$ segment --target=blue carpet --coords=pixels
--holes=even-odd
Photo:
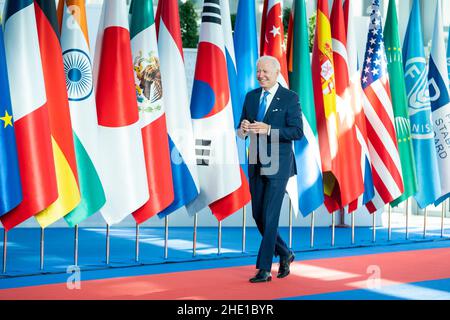
[[[242,229],[238,227],[222,227],[222,245],[220,257],[217,253],[218,237],[217,228],[209,227],[198,228],[197,239],[197,255],[193,258],[192,251],[192,227],[171,227],[169,231],[169,244],[168,259],[164,260],[164,228],[140,228],[140,263],[135,263],[135,228],[111,228],[110,247],[110,267],[119,267],[167,262],[177,262],[194,260],[255,256],[257,252],[261,238],[256,228],[247,228],[246,252],[242,254]],[[405,240],[404,229],[392,229],[392,241],[387,241],[387,228],[377,229],[376,243],[372,243],[372,228],[355,228],[355,244],[351,245],[351,229],[336,229],[335,246],[331,247],[331,228],[315,228],[315,247],[310,249],[310,228],[293,228],[293,251],[303,251],[373,246],[379,247],[396,244],[433,242],[447,238],[440,238],[440,230],[429,231],[427,237],[423,239],[421,231],[410,233],[410,240]],[[40,273],[40,229],[34,228],[16,228],[8,232],[8,248],[7,275],[15,275]],[[45,257],[44,272],[65,272],[68,266],[74,264],[74,234],[73,229],[65,228],[50,228],[45,230]],[[79,259],[78,263],[82,269],[105,267],[106,253],[105,228],[79,228]],[[280,234],[287,241],[289,237],[289,228],[280,228]],[[382,251],[390,251],[389,247],[384,247]],[[4,243],[1,242],[1,251]]]
[[[246,252],[242,254],[242,229],[238,227],[222,227],[222,243],[221,254],[217,255],[218,235],[217,228],[211,227],[199,227],[197,235],[197,255],[193,258],[192,251],[192,239],[193,235],[191,227],[173,227],[169,229],[169,243],[168,260],[164,259],[164,228],[140,228],[140,263],[135,263],[135,228],[111,228],[110,247],[110,267],[138,266],[144,264],[156,264],[197,260],[213,260],[217,259],[254,257],[257,253],[261,238],[256,228],[247,228]],[[392,240],[388,241],[387,228],[377,228],[376,243],[372,243],[372,228],[365,227],[355,228],[355,244],[351,245],[351,229],[336,228],[335,247],[331,247],[331,228],[321,227],[315,229],[315,239],[314,248],[310,248],[310,228],[296,227],[293,231],[293,250],[299,252],[327,250],[321,254],[316,255],[316,258],[329,257],[336,254],[344,254],[342,248],[367,247],[368,251],[360,254],[371,252],[388,252],[392,250],[398,250],[397,246],[401,244],[418,244],[408,247],[414,250],[430,242],[438,247],[440,240],[450,239],[440,237],[440,230],[430,230],[424,240],[421,228],[411,229],[409,241],[405,239],[404,229],[392,229]],[[30,274],[40,274],[40,228],[16,228],[8,232],[8,248],[7,271],[6,276],[16,276]],[[50,228],[45,230],[45,261],[43,273],[66,272],[67,267],[74,264],[74,230],[67,228]],[[84,270],[105,268],[106,254],[105,228],[79,228],[79,266]],[[280,233],[287,243],[289,236],[289,228],[280,228]],[[0,242],[0,250],[3,250],[3,242]]]
[[[450,279],[440,279],[438,280],[433,280],[420,282],[400,284],[398,285],[384,286],[380,288],[363,289],[344,291],[339,292],[304,296],[291,297],[281,300],[450,300]]]

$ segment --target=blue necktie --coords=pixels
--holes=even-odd
[[[256,119],[256,121],[261,122],[264,118],[265,113],[267,104],[267,97],[270,93],[268,91],[264,91],[263,97],[260,103],[258,113]]]

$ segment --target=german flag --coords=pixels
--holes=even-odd
[[[59,31],[55,1],[37,0],[34,3],[38,35],[47,100],[52,144],[58,192],[58,199],[50,206],[35,216],[39,224],[44,228],[63,217],[75,208],[80,201],[80,196],[78,180],[76,160],[68,99],[65,82],[65,75],[62,56],[62,51],[59,39]]]

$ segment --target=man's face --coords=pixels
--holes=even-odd
[[[257,79],[259,83],[262,88],[268,90],[274,86],[277,82],[279,71],[277,71],[275,67],[271,61],[265,60],[263,60],[258,62],[257,69]]]

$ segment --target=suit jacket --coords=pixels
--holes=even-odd
[[[279,148],[279,168],[274,174],[266,174],[269,179],[287,179],[297,173],[296,168],[295,159],[292,147],[292,141],[301,139],[303,136],[303,130],[300,104],[296,93],[285,88],[280,85],[274,96],[262,122],[271,125],[271,129],[270,136],[266,136],[267,146],[267,156],[272,156],[273,143],[276,143]],[[251,122],[255,122],[259,107],[262,88],[258,88],[247,93],[245,100],[241,117],[239,124],[245,119]],[[250,178],[256,174],[260,174],[260,168],[267,168],[275,164],[271,163],[266,164],[258,162],[255,164],[249,163],[248,169]],[[251,136],[250,153],[255,152],[257,144],[257,136]],[[270,137],[276,134],[274,130],[278,130],[279,138],[279,142],[272,142]],[[258,153],[258,160],[260,158]]]

